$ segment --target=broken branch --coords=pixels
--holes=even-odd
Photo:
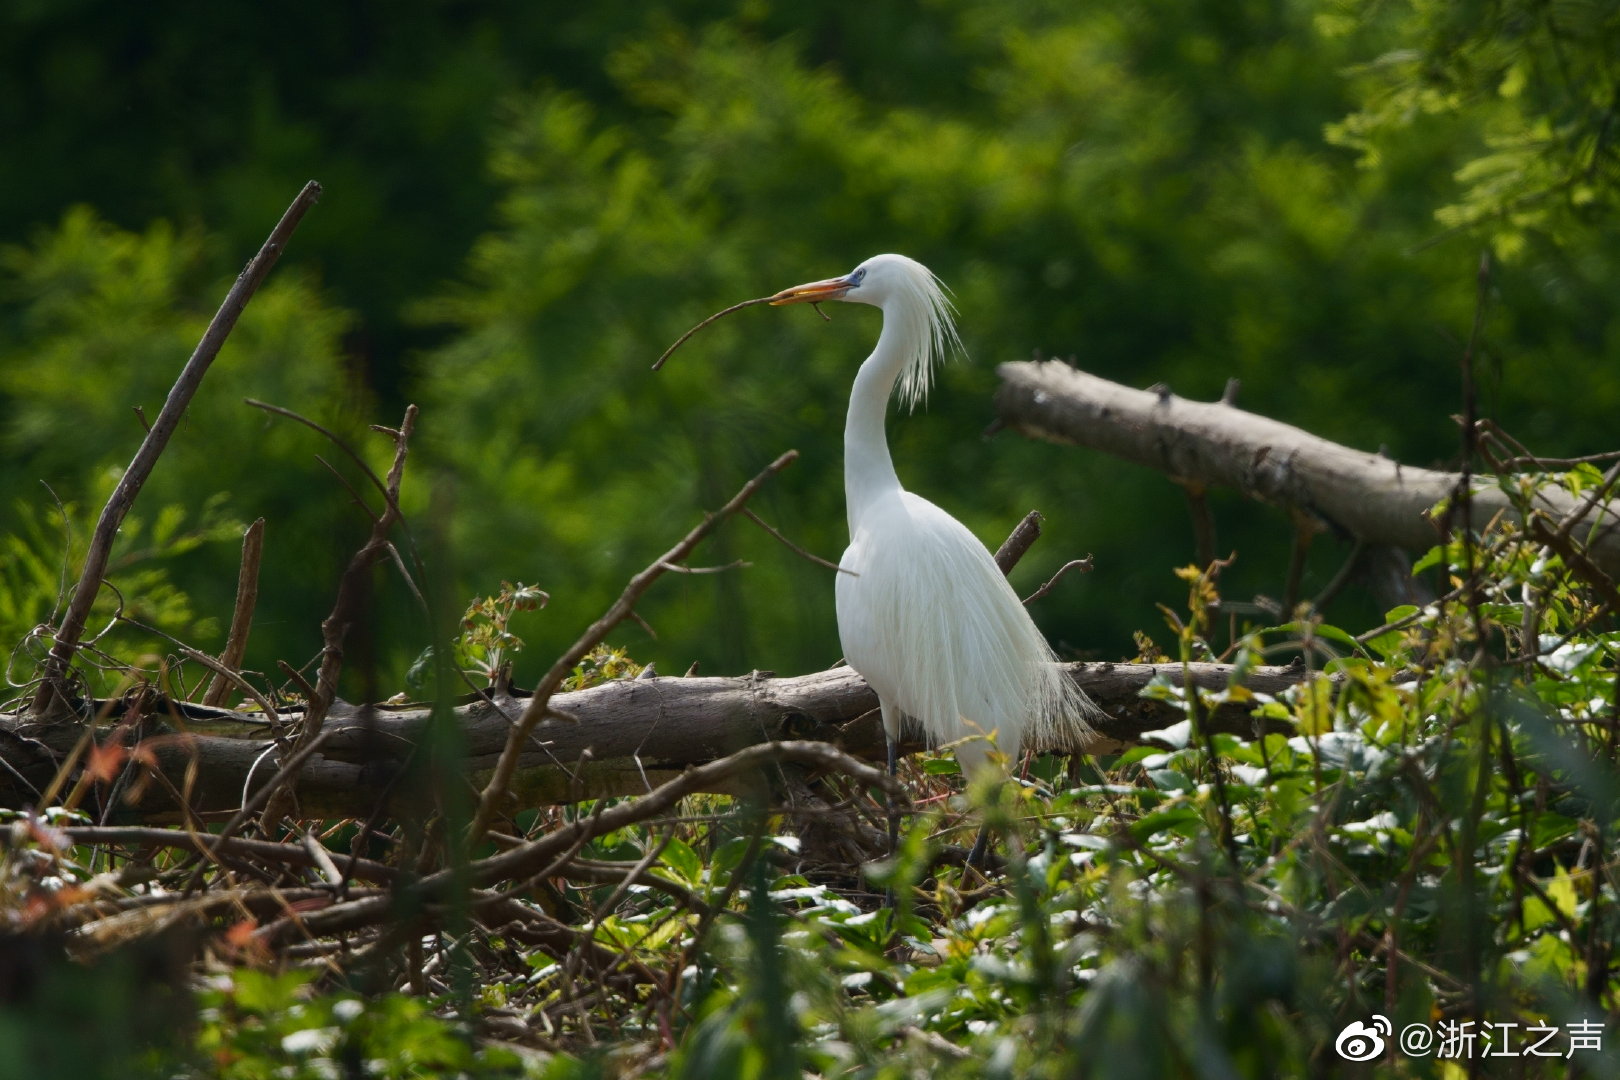
[[[101,512],[87,553],[85,565],[42,671],[42,680],[31,707],[36,716],[67,707],[65,682],[71,662],[103,580],[114,541],[124,518],[169,441],[208,370],[246,306],[275,263],[293,232],[323,191],[319,183],[310,181],[294,200],[258,252],[238,277],[176,380],[158,416]]]

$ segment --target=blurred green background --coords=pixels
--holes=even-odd
[[[947,370],[924,411],[890,421],[901,479],[963,519],[993,547],[1028,508],[1047,513],[1047,533],[1016,577],[1026,592],[1066,559],[1093,552],[1097,572],[1065,581],[1036,614],[1064,653],[1122,659],[1183,590],[1169,571],[1194,557],[1183,497],[1165,478],[1090,453],[981,434],[990,420],[995,364],[1041,352],[1126,383],[1211,399],[1235,375],[1242,406],[1417,465],[1455,465],[1460,358],[1474,319],[1480,255],[1492,254],[1481,367],[1481,409],[1541,454],[1574,455],[1613,449],[1620,395],[1615,153],[1620,27],[1615,3],[1256,0],[775,4],[755,0],[600,6],[508,2],[231,5],[24,0],[0,9],[0,504],[9,521],[0,555],[0,626],[9,645],[46,620],[99,507],[178,371],[229,282],[306,179],[327,189],[227,346],[127,526],[113,576],[129,615],[216,651],[234,594],[240,523],[268,518],[264,584],[248,665],[263,672],[313,657],[339,572],[369,523],[319,457],[345,468],[318,436],[241,404],[260,397],[338,428],[382,469],[389,445],[366,424],[396,424],[407,401],[423,409],[404,491],[427,590],[451,615],[507,578],[549,590],[549,608],[517,618],[524,685],[650,560],[785,448],[804,455],[754,503],[758,513],[811,551],[835,559],[845,543],[839,440],[848,384],[879,328],[870,309],[750,309],[713,326],[653,376],[647,366],[684,329],[719,308],[898,250],[928,263],[954,290],[971,363]],[[737,521],[697,561],[752,564],[731,574],[667,577],[640,609],[659,636],[628,626],[613,639],[666,672],[807,671],[838,658],[830,575]],[[1283,516],[1225,493],[1215,499],[1229,597],[1281,594],[1290,536]],[[382,571],[351,694],[396,690],[433,631],[392,569]],[[1305,592],[1324,585],[1348,550],[1330,538],[1314,546]],[[1328,615],[1356,627],[1378,616],[1369,599],[1348,593]],[[27,679],[37,640],[13,654],[12,680]]]

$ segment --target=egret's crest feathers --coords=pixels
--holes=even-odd
[[[920,402],[925,402],[936,364],[951,359],[953,355],[965,355],[955,324],[955,310],[946,288],[927,267],[903,255],[887,254],[868,259],[855,273],[866,271],[861,282],[849,299],[864,299],[859,293],[878,294],[882,299],[868,300],[884,308],[885,320],[897,320],[900,339],[911,347],[898,381],[897,395],[905,408],[912,409]]]

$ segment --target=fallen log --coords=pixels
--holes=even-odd
[[[842,667],[787,679],[764,673],[728,678],[646,678],[617,681],[553,697],[550,708],[558,715],[537,725],[528,740],[504,811],[648,791],[667,779],[757,743],[817,739],[871,762],[886,756],[876,697],[854,671]],[[177,792],[201,818],[228,814],[276,776],[282,753],[264,715],[172,701],[131,700],[85,703],[103,719],[102,740],[124,739],[137,746],[118,781],[98,787],[108,822],[161,824],[184,820]],[[400,783],[414,751],[434,723],[448,723],[461,749],[460,773],[474,791],[488,779],[527,697],[502,694],[464,702],[435,720],[433,708],[422,704],[357,706],[336,702],[326,717],[321,747],[300,770],[294,789],[297,816],[308,818],[366,817],[379,809],[394,816],[430,802],[416,782]],[[1153,679],[1219,691],[1234,678],[1229,664],[1069,664],[1071,674],[1108,716],[1094,725],[1102,740],[1089,746],[1048,746],[1042,750],[1102,753],[1115,751],[1184,718],[1177,705],[1141,696]],[[84,734],[81,723],[32,723],[26,714],[0,716],[0,807],[18,809],[34,805]],[[1254,693],[1276,695],[1309,676],[1304,666],[1250,668],[1241,680]],[[1228,703],[1210,716],[1213,729],[1252,736],[1256,726],[1246,707]],[[140,773],[155,767],[164,782],[145,782]],[[280,715],[280,725],[297,722],[297,711]],[[915,738],[905,745],[910,752],[923,747]]]
[[[1099,450],[1160,471],[1179,481],[1232,488],[1254,498],[1306,513],[1342,535],[1422,552],[1439,541],[1439,531],[1429,512],[1439,501],[1460,491],[1460,474],[1403,465],[1389,458],[1339,445],[1287,424],[1240,410],[1224,402],[1192,402],[1165,391],[1133,389],[1078,370],[1057,360],[1000,364],[996,408],[1000,423],[1027,436]],[[1561,526],[1573,516],[1578,525],[1562,531],[1584,540],[1588,556],[1611,577],[1620,576],[1620,515],[1614,503],[1587,502],[1550,485],[1542,485],[1533,495],[1533,508]],[[1523,521],[1518,508],[1492,477],[1475,477],[1471,486],[1475,529],[1499,514],[1510,520]]]

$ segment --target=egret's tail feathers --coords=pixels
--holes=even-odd
[[[1042,664],[1040,697],[1032,714],[1037,718],[1032,725],[1031,738],[1033,743],[1054,742],[1069,745],[1086,742],[1097,738],[1091,721],[1104,719],[1107,715],[1073,680],[1064,666],[1055,659],[1048,646],[1046,650],[1048,659]]]

